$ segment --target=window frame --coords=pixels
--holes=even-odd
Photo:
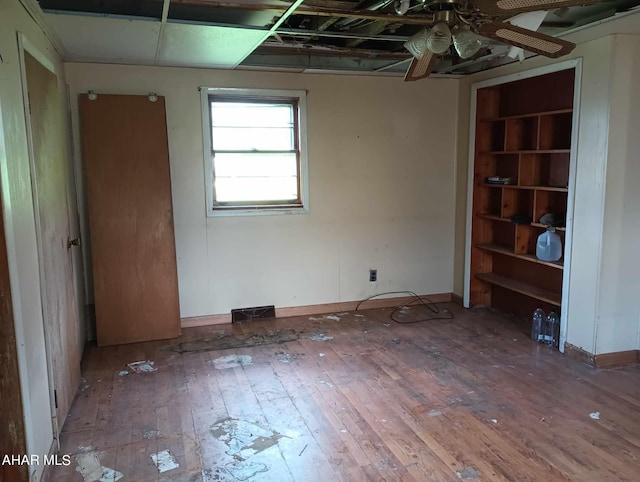
[[[309,212],[307,148],[306,131],[306,90],[284,90],[200,87],[203,130],[205,194],[207,217],[255,215],[300,214]],[[292,104],[297,117],[294,126],[295,143],[298,151],[297,178],[299,199],[295,203],[264,201],[245,203],[215,203],[215,178],[213,156],[211,104],[210,99],[216,97],[231,101],[258,102],[282,102]]]

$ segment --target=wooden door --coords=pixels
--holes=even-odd
[[[79,97],[81,124],[82,150],[88,198],[96,314],[97,341],[100,346],[179,337],[180,327],[175,250],[168,149],[164,98],[159,96],[154,103],[147,96],[109,95],[99,94],[94,101],[84,94]]]
[[[41,291],[49,365],[50,382],[54,390],[53,403],[56,409],[53,426],[56,436],[68,413],[80,380],[81,342],[79,335],[82,331],[79,326],[77,298],[73,273],[71,249],[78,249],[69,245],[70,229],[68,198],[70,175],[68,144],[65,129],[65,109],[59,92],[57,76],[25,51],[24,55],[26,79],[30,112],[29,117],[32,158],[31,170],[34,201],[37,217],[36,221],[40,264]]]

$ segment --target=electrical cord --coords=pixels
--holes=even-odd
[[[445,319],[450,320],[454,318],[454,316],[452,312],[448,310],[441,312],[440,308],[432,301],[426,297],[422,297],[414,292],[406,290],[408,291],[394,291],[379,293],[359,301],[355,308],[357,312],[361,305],[366,302],[380,296],[395,294],[410,294],[415,298],[410,302],[397,307],[390,315],[391,320],[397,323],[403,324],[416,323],[433,320]],[[398,319],[395,315],[407,307],[418,302],[432,313],[439,316],[431,316],[410,321],[403,321]],[[444,315],[448,312],[448,316]]]

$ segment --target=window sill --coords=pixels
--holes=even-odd
[[[247,216],[280,215],[286,215],[307,214],[309,211],[308,207],[294,207],[268,208],[256,207],[254,208],[224,209],[218,209],[208,208],[207,213],[207,217],[224,217]]]

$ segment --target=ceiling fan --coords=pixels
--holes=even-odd
[[[568,54],[576,47],[573,43],[508,23],[504,20],[522,13],[549,10],[573,6],[598,3],[598,0],[427,0],[423,8],[433,14],[433,26],[423,29],[408,40],[403,46],[414,56],[405,76],[405,81],[414,81],[429,76],[439,55],[448,51],[452,44],[458,55],[464,59],[469,58],[476,54],[483,44],[482,37],[486,37],[542,55],[554,58]]]

